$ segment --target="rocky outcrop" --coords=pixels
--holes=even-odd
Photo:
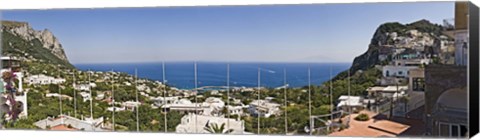
[[[62,46],[59,41],[53,34],[53,33],[46,29],[38,31],[33,29],[32,28],[28,23],[22,22],[6,21],[2,21],[2,32],[9,32],[27,41],[32,41],[36,39],[41,43],[43,48],[50,50],[52,54],[53,54],[60,59],[68,62],[68,58],[66,56]]]
[[[366,52],[354,59],[352,66],[350,70],[354,72],[360,70],[365,70],[374,66],[380,64],[384,61],[387,61],[393,57],[404,52],[410,52],[408,53],[416,52],[427,57],[437,57],[442,55],[453,47],[453,39],[441,33],[444,29],[442,26],[433,24],[426,20],[421,20],[408,24],[401,24],[397,22],[384,23],[377,28],[373,36]]]

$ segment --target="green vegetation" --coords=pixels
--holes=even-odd
[[[1,21],[1,26],[6,27],[4,28],[9,28],[20,27],[25,25],[28,23],[24,22],[11,21],[7,21],[3,20],[5,21]]]
[[[71,69],[75,67],[67,61],[65,61],[61,59],[56,56],[49,50],[43,47],[42,48],[42,43],[37,39],[33,39],[32,41],[28,41],[21,38],[12,34],[12,33],[6,31],[2,31],[2,53],[3,55],[8,54],[11,56],[24,57],[30,57],[38,60],[40,64],[51,64],[54,66],[62,68],[69,68]],[[25,56],[28,54],[30,56]]]
[[[222,123],[221,126],[218,126],[218,124],[214,123],[210,124],[208,125],[210,126],[205,126],[204,129],[205,130],[209,132],[210,133],[226,134],[232,133],[233,131],[233,129],[226,129],[225,127],[225,123]]]
[[[369,116],[366,114],[362,113],[360,114],[354,118],[355,120],[360,121],[368,121],[369,120]]]
[[[441,25],[435,24],[432,23],[427,20],[423,19],[418,21],[417,21],[406,25],[407,30],[409,30],[413,29],[417,30],[421,32],[430,33],[432,33],[438,36],[443,34],[442,31],[446,30]]]

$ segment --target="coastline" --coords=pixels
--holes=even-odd
[[[307,70],[310,66],[312,70],[312,84],[319,85],[326,81],[331,80],[330,77],[334,77],[343,71],[351,67],[349,63],[315,63],[301,62],[297,63],[287,62],[283,63],[279,62],[266,63],[262,62],[197,62],[199,66],[198,73],[198,87],[218,86],[216,87],[226,86],[226,65],[231,63],[231,74],[230,87],[245,88],[257,87],[257,71],[259,67],[262,74],[261,87],[270,88],[277,88],[283,86],[283,70],[287,70],[287,81],[289,87],[300,88],[308,85],[307,78]],[[162,72],[162,67],[161,63],[144,62],[146,63],[124,63],[120,64],[116,63],[102,64],[74,64],[78,69],[86,71],[88,70],[105,72],[112,71],[120,72],[132,75],[134,74],[134,69],[137,68],[139,78],[155,81],[163,81]],[[166,84],[172,87],[184,90],[189,90],[194,89],[194,71],[193,66],[194,62],[165,62],[166,72]],[[330,68],[332,68],[332,75],[330,75]]]

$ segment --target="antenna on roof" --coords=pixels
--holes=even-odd
[[[167,112],[165,107],[166,103],[166,98],[167,90],[165,76],[165,63],[166,62],[162,61],[162,80],[164,81],[162,81],[165,87],[164,88],[164,93],[163,95],[164,99],[163,97],[164,103],[164,128],[166,134],[167,132]]]
[[[260,92],[261,94],[260,89],[260,82],[261,78],[260,80],[261,75],[260,66],[258,69],[258,82],[257,80],[258,84],[258,98],[257,105],[259,108],[260,104]],[[257,111],[257,134],[260,134],[260,121],[261,117],[260,116],[260,111]]]
[[[137,81],[138,77],[137,70],[137,68],[135,68],[135,87],[136,103],[136,129],[138,133],[139,131],[139,115],[138,117],[139,113],[138,113],[139,111],[139,107],[138,94],[137,83],[138,85]]]

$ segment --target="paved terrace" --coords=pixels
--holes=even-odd
[[[393,118],[389,121],[386,116],[369,111],[362,111],[357,114],[352,114],[350,120],[350,127],[341,131],[334,132],[328,135],[331,136],[343,136],[366,137],[390,137],[421,136],[425,131],[424,124],[421,120],[413,119],[409,119],[398,117]],[[367,121],[358,121],[354,120],[355,117],[361,113],[365,113],[371,118]],[[348,116],[344,116],[346,117],[342,118],[343,122],[347,122]]]

